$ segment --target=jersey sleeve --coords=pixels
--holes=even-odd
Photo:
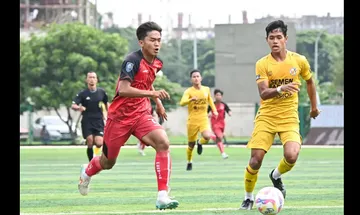
[[[259,83],[265,80],[268,80],[268,78],[265,67],[264,63],[265,64],[264,60],[260,60],[258,61],[257,62],[255,67],[256,77],[256,83]]]
[[[108,102],[108,96],[106,92],[104,91],[106,90],[103,90],[104,96],[103,95],[103,100],[102,100],[104,104],[107,104]]]
[[[216,106],[215,105],[211,96],[210,88],[207,88],[208,102],[208,103],[210,107],[213,112],[217,112]]]
[[[208,113],[211,112],[211,108],[208,104],[208,108],[207,111]]]
[[[305,56],[301,56],[300,59],[300,63],[301,69],[300,74],[302,78],[306,81],[310,79],[312,76],[312,75],[309,63]]]
[[[183,95],[180,101],[180,106],[184,106],[188,104],[189,104],[190,100],[189,88],[188,90],[187,88],[183,94]]]
[[[131,82],[132,82],[139,69],[140,61],[138,57],[137,57],[134,53],[128,56],[127,56],[123,63],[121,67],[120,76],[120,80],[127,80]]]
[[[82,92],[84,91],[80,91],[74,98],[72,102],[73,104],[77,104],[78,105],[82,103]]]
[[[226,103],[222,103],[224,104],[226,113],[229,113],[231,110],[227,104]]]

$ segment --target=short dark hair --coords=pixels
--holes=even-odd
[[[223,91],[222,91],[219,89],[215,89],[214,91],[214,95],[217,95],[215,94],[220,93],[222,95],[223,95]]]
[[[137,28],[136,33],[138,41],[139,40],[144,40],[148,33],[155,30],[156,32],[157,30],[160,34],[162,33],[162,29],[157,23],[150,21],[148,22],[143,23]]]
[[[280,28],[280,29],[284,36],[287,36],[287,25],[281,20],[275,20],[277,21],[270,22],[265,29],[266,33],[266,36],[267,38],[270,33],[271,32],[276,29]]]
[[[196,72],[200,73],[201,76],[201,74],[200,70],[196,69],[193,69],[190,73],[190,77],[192,77],[192,74]]]

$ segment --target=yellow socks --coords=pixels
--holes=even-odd
[[[206,144],[210,141],[208,140],[207,140],[202,137],[201,136],[200,142],[199,140],[200,144]]]
[[[246,169],[245,170],[244,175],[245,189],[246,193],[252,193],[255,187],[256,181],[257,183],[258,171],[260,170],[254,170],[248,165]]]
[[[192,153],[194,148],[191,148],[189,145],[186,150],[187,154],[187,159],[188,163],[192,162],[192,158],[193,154]]]
[[[275,169],[273,173],[273,177],[274,179],[278,179],[281,175],[291,170],[295,165],[295,163],[291,164],[286,161],[284,157],[283,157],[279,163],[276,169]]]
[[[101,147],[99,148],[95,146],[94,147],[94,154],[95,156],[99,156],[101,153]]]

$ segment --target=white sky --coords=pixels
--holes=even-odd
[[[178,12],[183,12],[184,16],[183,21],[183,25],[187,27],[189,14],[192,14],[192,23],[199,27],[202,26],[207,27],[210,19],[212,24],[228,23],[228,15],[231,14],[231,23],[242,23],[242,11],[246,9],[249,23],[254,22],[255,18],[260,18],[267,15],[278,16],[283,15],[293,17],[300,17],[303,15],[310,15],[325,16],[328,12],[333,16],[343,16],[344,4],[344,0],[278,0],[274,1],[264,0],[177,0],[97,0],[98,10],[100,13],[113,12],[114,16],[114,22],[121,27],[126,27],[132,24],[136,26],[138,13],[142,13],[142,21],[148,21],[151,14],[151,20],[156,22],[163,26],[171,24],[169,20],[173,20],[173,27],[177,26],[177,16]]]

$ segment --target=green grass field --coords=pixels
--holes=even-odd
[[[193,172],[186,172],[185,148],[172,148],[173,167],[171,185],[172,190],[171,195],[176,197],[180,204],[176,210],[155,211],[155,203],[157,192],[156,177],[154,171],[154,159],[155,151],[151,148],[146,148],[147,155],[143,157],[138,154],[135,148],[123,148],[118,159],[118,162],[112,170],[104,171],[93,177],[89,196],[82,196],[78,193],[77,186],[81,164],[87,163],[86,148],[83,146],[75,148],[59,147],[37,148],[21,148],[20,153],[20,213],[26,215],[44,214],[65,215],[148,214],[166,213],[188,215],[222,214],[226,215],[235,214],[253,215],[260,214],[257,210],[247,211],[238,211],[240,204],[244,197],[243,172],[249,158],[249,149],[229,146],[226,150],[230,157],[223,161],[216,147],[205,147],[203,155],[199,156],[194,150]],[[344,213],[344,188],[343,148],[307,148],[303,147],[297,164],[291,172],[283,176],[283,180],[287,188],[287,196],[284,209],[280,214],[293,215],[338,215]],[[272,148],[267,155],[260,172],[255,192],[263,187],[272,185],[267,174],[275,167],[282,156],[282,148]]]
[[[187,144],[187,136],[179,136],[169,135],[169,139],[171,143],[171,144],[178,145],[182,145]],[[226,137],[226,140],[229,142],[246,142],[251,138],[249,137]],[[138,140],[136,137],[132,136],[131,136],[127,142],[126,144],[129,145],[133,145],[137,144]],[[51,143],[53,145],[63,145],[70,144],[70,141],[66,142],[67,141],[56,141]],[[43,144],[39,141],[33,141],[32,145],[41,145]],[[28,145],[28,142],[26,141],[21,141],[20,144],[23,145]]]

